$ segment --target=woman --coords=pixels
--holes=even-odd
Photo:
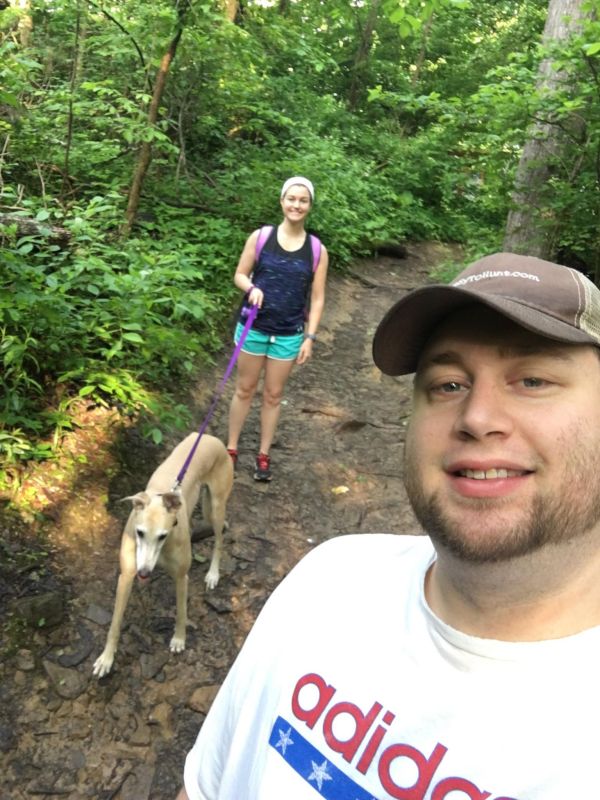
[[[261,229],[255,230],[247,239],[234,276],[234,284],[246,294],[248,304],[259,306],[258,314],[239,354],[236,385],[230,408],[228,449],[235,466],[238,454],[238,440],[250,408],[260,377],[264,373],[261,415],[260,443],[254,478],[259,481],[268,481],[272,478],[269,454],[277,426],[284,388],[295,363],[301,365],[311,357],[324,305],[328,254],[321,245],[317,264],[312,264],[315,257],[314,239],[305,231],[305,222],[314,202],[314,185],[304,177],[297,176],[286,180],[279,197],[284,220],[272,229],[255,264],[256,251]],[[236,344],[244,326],[241,318],[235,333]],[[310,309],[306,317],[307,303]]]

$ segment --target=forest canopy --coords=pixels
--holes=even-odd
[[[600,25],[591,0],[161,0],[0,0],[0,357],[2,361],[0,421],[0,483],[9,484],[20,461],[51,456],[79,401],[118,406],[125,413],[140,415],[157,442],[166,426],[188,423],[185,410],[163,391],[165,385],[183,387],[228,338],[235,293],[231,278],[244,239],[259,225],[277,220],[279,187],[292,173],[309,175],[317,190],[310,227],[324,240],[337,270],[389,243],[432,240],[460,242],[471,257],[510,245],[581,268],[597,279],[600,272]]]

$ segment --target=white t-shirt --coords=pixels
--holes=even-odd
[[[268,600],[220,691],[187,758],[184,783],[190,800],[387,800],[578,800],[600,797],[598,783],[600,627],[563,639],[529,643],[516,643],[470,637],[442,623],[427,606],[423,589],[425,573],[435,557],[430,538],[381,534],[339,536],[316,548],[297,565]]]

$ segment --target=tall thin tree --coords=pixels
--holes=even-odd
[[[512,198],[512,208],[508,216],[503,245],[504,251],[521,253],[546,258],[553,257],[553,241],[548,232],[547,220],[541,219],[539,211],[540,199],[552,175],[553,163],[564,147],[565,139],[564,124],[561,128],[551,120],[536,120],[529,132],[529,137],[524,146],[517,170]],[[566,41],[569,37],[580,30],[587,14],[584,0],[550,0],[541,43],[548,45],[554,42]],[[555,65],[554,59],[549,56],[543,59],[539,68],[537,88],[541,94],[549,94],[558,89],[565,80],[565,76]],[[580,124],[576,119],[571,123],[576,126]]]
[[[74,100],[82,69],[85,37],[85,20],[82,14],[81,2],[77,0],[73,49],[69,93],[65,150],[62,189],[63,198],[70,189],[70,160],[75,123]]]
[[[177,50],[184,29],[186,13],[189,9],[191,0],[179,0],[177,6],[178,17],[175,33],[161,61],[155,82],[147,117],[148,126],[154,126],[158,118],[158,112],[165,86],[168,72]],[[129,192],[128,201],[124,223],[121,230],[121,234],[125,239],[129,236],[136,217],[145,176],[152,158],[152,147],[150,141],[144,141],[141,145],[138,158]]]
[[[377,20],[381,0],[371,0],[364,26],[360,29],[358,47],[356,51],[352,68],[352,74],[348,97],[348,103],[351,110],[356,110],[361,92],[365,92],[364,80],[366,68],[367,68],[373,43],[374,32]]]

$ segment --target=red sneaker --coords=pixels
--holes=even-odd
[[[263,453],[259,453],[256,458],[256,468],[254,474],[254,479],[258,481],[270,481],[272,477],[270,466],[270,459],[269,455]]]

